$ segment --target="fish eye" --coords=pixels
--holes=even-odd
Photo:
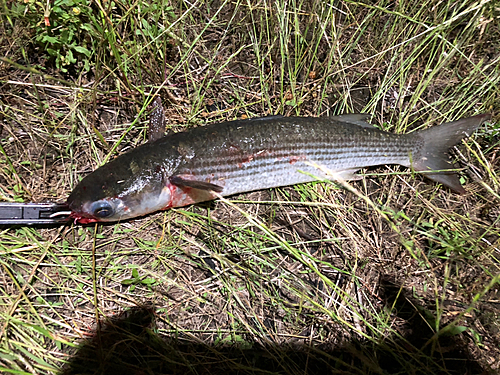
[[[104,218],[109,216],[113,214],[114,212],[113,208],[109,202],[105,201],[98,201],[93,204],[91,208],[92,214],[97,217]]]

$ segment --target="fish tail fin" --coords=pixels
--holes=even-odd
[[[461,185],[457,174],[451,170],[453,166],[449,159],[448,151],[452,147],[458,144],[462,139],[471,135],[484,122],[491,118],[491,114],[482,114],[452,122],[446,123],[423,130],[419,131],[416,135],[420,136],[424,141],[424,145],[418,159],[412,161],[412,167],[417,171],[441,171],[434,173],[425,173],[425,176],[430,179],[446,186],[458,193],[464,194],[465,190]]]

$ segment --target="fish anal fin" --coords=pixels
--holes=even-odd
[[[213,191],[219,193],[223,191],[223,187],[218,185],[203,181],[187,179],[180,176],[175,175],[168,178],[171,183],[179,187],[188,187],[201,190]]]
[[[333,180],[337,180],[352,181],[360,180],[364,177],[355,173],[360,169],[358,168],[355,169],[348,169],[340,171],[336,171],[330,174],[329,178]]]

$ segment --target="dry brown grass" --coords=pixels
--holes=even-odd
[[[104,35],[93,54],[89,73],[77,64],[62,75],[26,32],[29,21],[2,10],[3,25],[0,40],[1,54],[19,65],[0,61],[0,196],[1,200],[64,201],[77,180],[117,154],[144,142],[149,103],[156,91],[163,97],[170,132],[229,119],[276,114],[311,116],[363,111],[373,114],[373,122],[389,130],[402,132],[476,113],[493,112],[494,122],[458,150],[457,158],[470,169],[463,174],[468,194],[459,196],[392,166],[367,171],[371,176],[350,185],[355,192],[325,182],[245,194],[233,199],[159,213],[130,222],[103,226],[43,228],[0,228],[0,308],[1,324],[0,367],[13,373],[56,373],[67,363],[63,373],[415,373],[493,373],[500,368],[499,317],[499,194],[498,83],[500,79],[499,10],[494,2],[447,4],[432,0],[418,6],[408,2],[366,4],[354,2],[158,2],[162,11],[137,13],[140,3],[119,3],[107,12],[116,41],[113,51]],[[140,21],[164,25],[155,34]],[[55,79],[22,68],[31,66]],[[90,3],[92,11],[98,15],[98,3]]]

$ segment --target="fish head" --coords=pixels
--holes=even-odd
[[[168,185],[164,183],[165,172],[163,167],[157,166],[153,167],[145,165],[140,167],[125,159],[120,157],[102,166],[81,180],[68,197],[67,202],[72,212],[71,217],[77,222],[83,224],[95,222],[116,222],[144,215],[161,209],[168,208],[171,202],[171,192]]]

